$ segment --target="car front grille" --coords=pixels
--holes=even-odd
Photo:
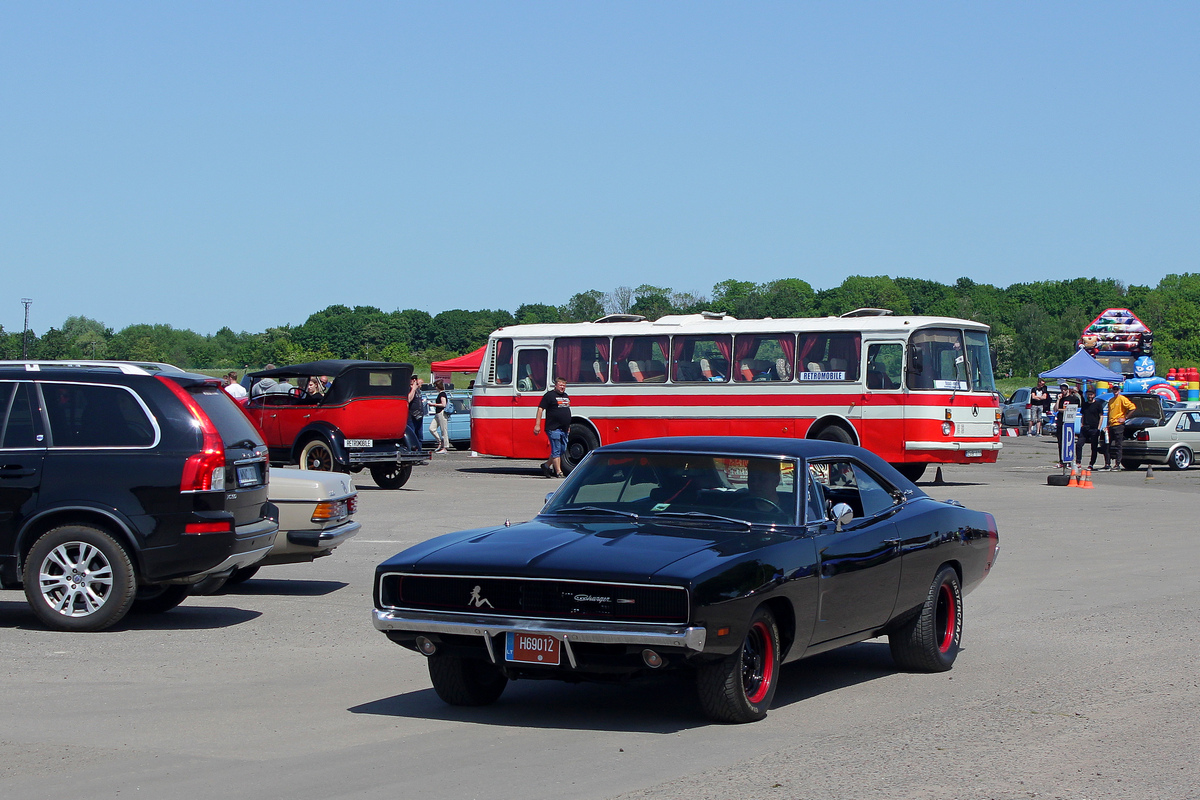
[[[483,577],[404,575],[394,573],[382,576],[380,587],[380,602],[385,607],[491,615],[559,619],[641,622],[686,623],[688,618],[688,598],[686,589],[679,587],[506,577]]]

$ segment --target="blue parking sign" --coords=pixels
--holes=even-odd
[[[1062,428],[1062,446],[1061,461],[1065,463],[1073,463],[1075,459],[1075,430],[1073,425],[1064,425]]]

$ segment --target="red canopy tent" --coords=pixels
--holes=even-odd
[[[484,356],[486,344],[475,351],[452,359],[431,363],[432,380],[449,378],[450,373],[458,372],[477,373]]]

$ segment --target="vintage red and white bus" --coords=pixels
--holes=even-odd
[[[513,325],[491,333],[474,388],[471,415],[471,447],[479,453],[520,458],[547,458],[548,440],[532,432],[537,405],[556,375],[567,381],[573,415],[564,467],[572,468],[588,451],[602,444],[661,435],[739,435],[828,439],[862,445],[898,467],[911,478],[920,477],[927,464],[994,462],[1000,449],[998,411],[986,325],[968,320],[939,317],[895,316],[877,309],[862,309],[840,317],[740,320],[714,313],[668,316],[652,322],[632,315],[613,315],[591,323]]]

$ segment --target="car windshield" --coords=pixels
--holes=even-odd
[[[776,458],[667,453],[595,453],[576,469],[543,510],[542,514],[600,516],[600,509],[643,518],[661,517],[661,521],[670,520],[672,524],[714,524],[746,522],[757,524],[795,525],[797,520],[796,461]]]

